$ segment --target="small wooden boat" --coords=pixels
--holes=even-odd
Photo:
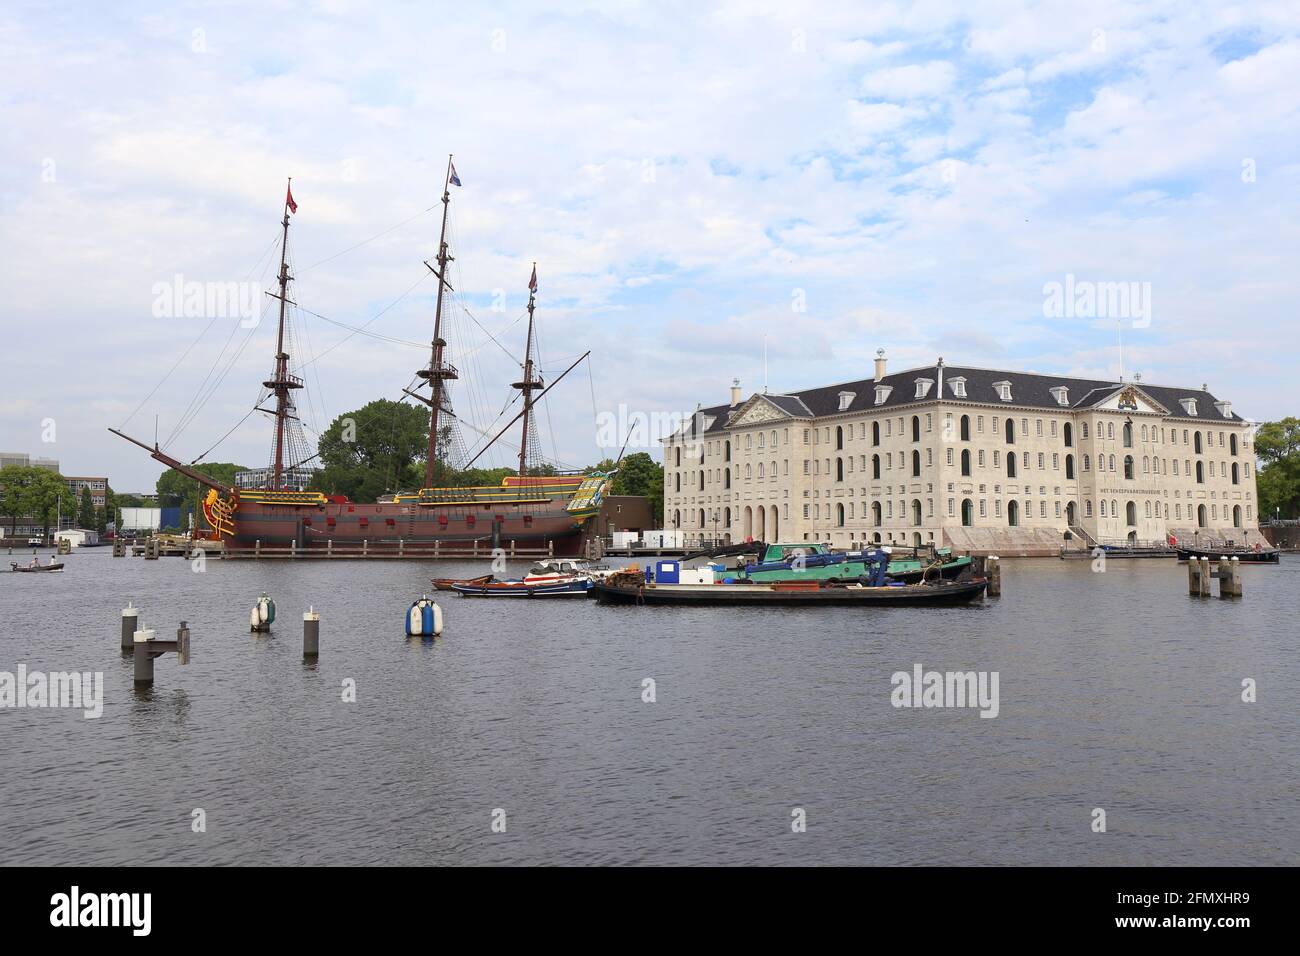
[[[55,572],[62,571],[64,567],[63,563],[53,562],[47,565],[27,566],[20,566],[19,564],[11,562],[11,568],[12,572],[28,573],[31,572]]]
[[[833,584],[821,581],[717,584],[648,584],[623,577],[611,581],[593,583],[593,595],[602,603],[662,605],[733,606],[743,605],[792,606],[920,607],[965,604],[982,597],[988,581],[982,577],[956,581],[942,580],[917,584],[892,584],[881,586],[854,584]]]
[[[492,582],[496,579],[493,574],[488,574],[468,579],[434,578],[431,583],[434,590],[452,591],[455,585],[480,586]]]
[[[450,589],[466,597],[532,598],[557,597],[572,597],[585,598],[593,584],[590,579],[583,578],[565,581],[546,583],[534,583],[526,581],[495,581],[477,585],[456,583]]]
[[[1206,548],[1179,548],[1177,554],[1179,562],[1206,557],[1215,562],[1223,558],[1237,558],[1240,563],[1280,563],[1280,548],[1243,548],[1237,547],[1217,548],[1210,547]]]

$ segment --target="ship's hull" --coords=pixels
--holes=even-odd
[[[231,530],[222,536],[232,548],[295,547],[303,550],[365,548],[369,553],[437,547],[443,557],[459,552],[480,554],[489,549],[548,551],[558,556],[579,556],[584,542],[584,525],[565,509],[566,498],[532,502],[430,506],[403,504],[326,503],[313,506],[283,505],[241,500],[230,516]]]

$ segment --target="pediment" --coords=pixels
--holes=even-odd
[[[1088,407],[1094,409],[1141,414],[1168,415],[1170,410],[1153,399],[1136,384],[1123,384],[1101,397],[1098,401],[1091,403]]]

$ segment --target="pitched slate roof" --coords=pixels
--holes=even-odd
[[[1037,408],[1056,411],[1085,409],[1101,402],[1119,388],[1130,385],[1164,407],[1171,418],[1200,422],[1245,421],[1235,412],[1225,419],[1215,406],[1217,397],[1203,389],[1152,385],[1145,382],[1123,382],[945,365],[943,369],[943,400],[947,403]],[[769,394],[763,397],[795,418],[819,417],[905,407],[938,399],[939,370],[935,365],[888,374],[878,383],[893,387],[883,404],[875,405],[875,380],[870,378],[779,395]],[[724,431],[731,407],[725,404],[701,410],[716,419],[708,433]],[[916,398],[915,379],[930,379],[934,382],[925,398]],[[1010,382],[1012,401],[1002,402],[994,383]],[[954,395],[951,383],[957,378],[965,378],[965,398]],[[1059,405],[1051,389],[1066,386],[1068,406]],[[1197,400],[1197,416],[1186,413],[1180,401],[1189,398]],[[853,391],[854,396],[847,408],[840,409],[840,394]]]

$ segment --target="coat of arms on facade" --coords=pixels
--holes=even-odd
[[[1136,392],[1134,388],[1130,386],[1122,390],[1118,399],[1118,408],[1122,410],[1127,410],[1136,411],[1139,407]]]

